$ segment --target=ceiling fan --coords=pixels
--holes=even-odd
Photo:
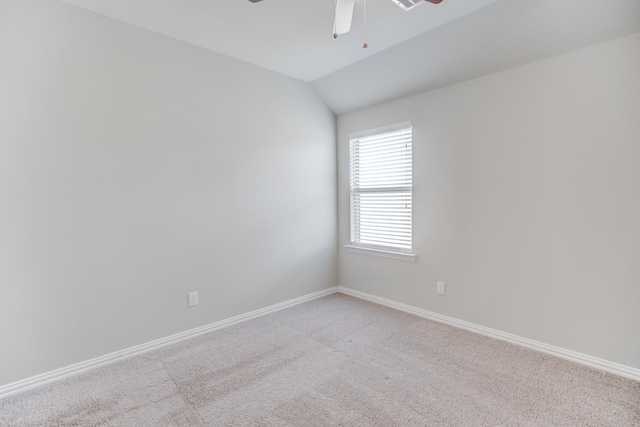
[[[335,0],[335,7],[333,33],[335,39],[338,35],[346,33],[350,31],[355,3],[355,0]],[[391,0],[404,10],[407,11],[425,2],[436,4],[440,3],[444,0]],[[365,8],[365,32],[366,30],[366,0],[364,0]],[[254,4],[263,0],[248,0]],[[363,46],[365,49],[367,46],[366,41]]]
[[[406,10],[408,10],[414,7],[423,1],[423,0],[392,0],[402,8]],[[442,2],[442,0],[424,0],[425,1],[435,4],[438,4]],[[255,3],[262,1],[263,0],[249,0],[250,2]]]

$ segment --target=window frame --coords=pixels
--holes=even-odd
[[[349,150],[348,148],[349,163],[349,244],[345,245],[346,249],[351,252],[363,254],[379,256],[408,261],[414,261],[418,256],[414,253],[413,214],[413,169],[411,172],[411,185],[406,187],[409,189],[411,200],[410,218],[411,222],[410,231],[410,249],[397,248],[392,246],[363,244],[351,241],[354,234],[353,226],[354,222],[353,214],[353,199],[354,191],[352,185],[353,181],[352,158],[352,145],[354,141],[374,136],[401,130],[410,129],[411,133],[411,165],[413,168],[413,126],[411,121],[391,125],[349,134]],[[367,193],[382,194],[386,192],[381,188],[379,192],[368,190]],[[363,194],[361,191],[356,194]]]

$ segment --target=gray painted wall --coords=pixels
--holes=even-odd
[[[640,35],[635,35],[479,79],[345,115],[338,119],[338,203],[336,207],[335,117],[307,86],[292,79],[56,2],[40,0],[0,0],[0,372],[1,385],[339,284],[433,311],[627,365],[640,368],[640,341],[635,333],[640,320],[640,121]],[[414,227],[417,262],[411,263],[344,252],[348,237],[348,133],[408,120],[414,123],[415,204]],[[186,292],[200,291],[200,306],[188,309]],[[339,226],[340,268],[336,278],[336,208]],[[435,295],[435,280],[447,281],[447,296]]]
[[[307,85],[259,68],[57,2],[41,0],[1,0],[0,13],[0,385],[136,345],[337,285],[336,213],[335,116]],[[187,308],[188,291],[200,291],[200,306]]]
[[[640,369],[640,128],[640,33],[464,83],[338,117],[339,201],[339,284],[431,311]],[[342,247],[349,242],[348,181],[348,134],[408,120],[414,123],[414,246],[419,258],[414,263],[351,253]],[[447,282],[446,297],[434,293],[437,280]]]

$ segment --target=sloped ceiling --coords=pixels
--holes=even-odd
[[[259,3],[252,3],[247,0],[62,0],[68,3],[162,34],[251,63],[306,82],[314,80],[404,41],[477,10],[499,0],[446,0],[437,6],[426,2],[406,12],[389,0],[366,0],[367,50],[362,47],[365,37],[364,24],[365,0],[356,0],[352,31],[334,40],[332,33],[335,0],[264,0]]]
[[[337,115],[361,108],[456,83],[507,69],[640,31],[640,0],[502,0],[448,24],[424,33],[412,39],[314,81],[310,83]]]
[[[334,41],[331,32],[334,0],[266,0],[255,4],[245,0],[61,0],[83,8],[299,79],[310,84],[337,115],[418,92],[444,86],[640,31],[640,0],[444,0],[440,5],[424,4],[406,13],[390,0],[367,0],[366,50],[361,47],[366,37],[363,22],[364,0],[357,0],[352,31]]]

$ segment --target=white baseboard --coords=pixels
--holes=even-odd
[[[0,399],[15,394],[93,369],[191,338],[278,311],[299,304],[331,294],[338,292],[399,310],[425,318],[483,335],[542,352],[634,380],[640,381],[640,369],[630,367],[514,335],[465,321],[442,315],[422,309],[341,286],[327,289],[220,321],[99,357],[5,385],[0,387]]]
[[[380,297],[345,287],[340,286],[336,289],[341,293],[396,309],[425,318],[486,336],[545,353],[564,359],[614,374],[634,380],[640,381],[640,369],[634,368],[558,347],[497,330],[454,318],[446,316]]]
[[[5,385],[0,386],[0,399],[71,376],[79,374],[120,360],[134,356],[210,332],[275,312],[296,305],[338,292],[338,288],[334,287],[273,305],[196,328],[109,354],[25,379]]]

